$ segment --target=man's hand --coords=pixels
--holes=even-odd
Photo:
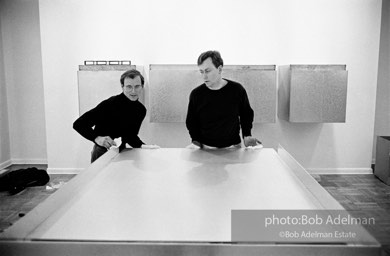
[[[253,146],[261,145],[262,144],[259,140],[254,137],[250,136],[246,136],[245,138],[244,136],[244,144],[246,147],[250,146],[254,147]]]
[[[97,136],[95,139],[96,144],[100,146],[104,147],[108,150],[109,150],[111,146],[116,146],[116,145],[115,141],[110,138],[112,137],[106,136]]]
[[[200,149],[200,147],[192,143],[188,145],[184,148],[189,149]]]
[[[193,142],[192,140],[192,144],[200,148],[203,148],[203,144],[199,142],[194,140]]]
[[[199,149],[203,147],[203,146],[200,142],[196,141],[191,141],[193,142],[189,145],[185,147],[188,149]]]

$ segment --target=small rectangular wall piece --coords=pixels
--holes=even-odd
[[[150,121],[158,123],[173,122],[185,122],[187,111],[189,96],[192,90],[203,83],[197,65],[150,65]],[[276,114],[276,76],[275,65],[227,65],[223,67],[222,77],[228,79],[241,83],[247,91],[250,103],[255,113],[254,123],[274,123]]]
[[[279,95],[284,96],[278,100],[282,100],[285,104],[278,104],[286,109],[280,109],[279,113],[279,117],[291,122],[304,123],[330,123],[345,122],[346,117],[347,82],[348,72],[345,65],[291,65],[287,72],[281,72],[280,82]]]

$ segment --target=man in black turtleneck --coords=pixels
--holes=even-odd
[[[222,78],[223,59],[218,51],[208,51],[201,54],[198,59],[198,67],[204,81],[204,83],[193,90],[190,95],[186,123],[193,144],[201,148],[213,148],[240,147],[241,142],[240,133],[240,126],[242,133],[243,140],[245,147],[262,145],[260,141],[251,135],[252,124],[254,116],[254,113],[250,105],[247,94],[243,86],[237,82]]]
[[[139,96],[143,89],[144,83],[144,78],[139,71],[133,69],[122,74],[120,80],[123,92],[119,95],[113,96],[103,101],[94,108],[85,113],[74,122],[73,127],[77,132],[85,138],[95,143],[91,155],[91,162],[93,162],[102,155],[112,146],[117,146],[114,139],[121,137],[122,144],[120,146],[119,150],[125,148],[126,143],[135,148],[139,148],[144,144],[138,136],[139,129],[146,114],[146,109],[144,105],[138,101]]]

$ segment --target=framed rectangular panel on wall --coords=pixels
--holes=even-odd
[[[121,93],[122,91],[120,80],[121,75],[126,71],[131,69],[135,69],[137,67],[134,65],[79,65],[78,78],[79,100],[79,112],[80,116],[84,113],[97,106],[101,102],[106,99],[110,97]],[[139,100],[144,103],[144,95],[142,94]]]
[[[345,122],[346,117],[347,82],[348,76],[348,72],[345,65],[290,65],[279,67],[279,117],[290,122],[303,123],[332,123]]]
[[[173,122],[185,122],[189,97],[192,90],[203,83],[201,76],[196,65],[150,65],[150,121],[158,123]],[[247,91],[250,103],[255,113],[254,123],[274,123],[276,116],[276,74],[275,65],[226,65],[223,69],[222,77],[228,79],[241,83]]]

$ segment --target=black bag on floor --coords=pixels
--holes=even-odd
[[[23,190],[28,187],[37,186],[43,186],[49,182],[50,178],[46,171],[32,167],[34,168],[21,169],[9,172],[1,176],[0,177],[0,191],[9,191],[11,195],[17,194]]]

